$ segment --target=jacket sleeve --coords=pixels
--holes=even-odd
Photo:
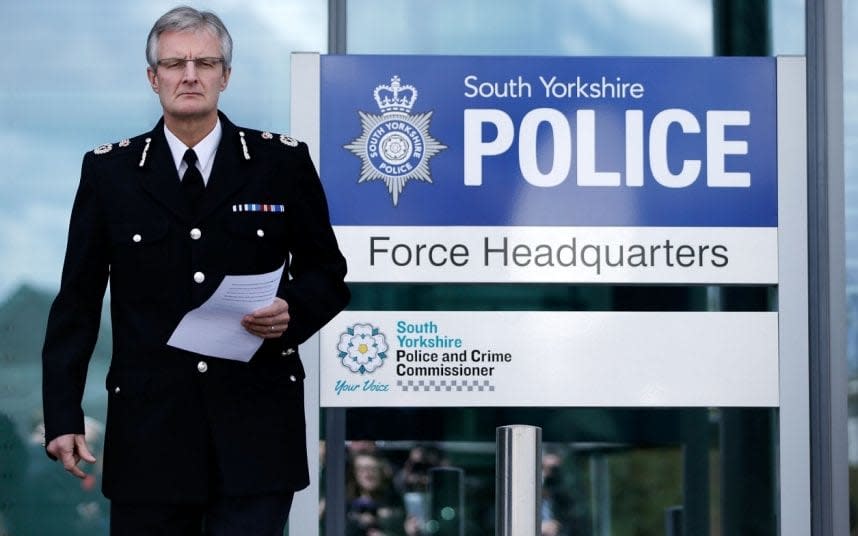
[[[289,326],[281,340],[284,346],[294,346],[303,342],[321,328],[348,304],[350,293],[344,281],[347,270],[346,261],[339,249],[330,221],[326,198],[319,177],[311,160],[306,144],[301,143],[293,153],[297,155],[291,165],[290,180],[294,181],[288,211],[292,219],[290,227],[295,230],[291,240],[290,278],[282,280],[279,295],[288,302],[291,319]]]
[[[93,167],[92,153],[88,153],[83,160],[81,179],[72,209],[66,253],[59,292],[50,309],[42,355],[43,379],[42,387],[46,443],[63,434],[84,433],[84,420],[81,406],[88,365],[96,342],[100,324],[102,303],[108,278],[109,266],[106,232],[97,197]]]

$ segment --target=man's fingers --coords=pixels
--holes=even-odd
[[[47,447],[48,452],[59,460],[62,464],[66,471],[77,477],[83,479],[88,475],[76,465],[82,459],[89,463],[95,463],[96,459],[91,452],[82,434],[69,434],[60,436],[51,441]]]
[[[80,435],[75,437],[75,441],[76,453],[80,458],[87,462],[92,464],[96,462],[96,458],[91,452],[86,442],[85,437]]]
[[[288,303],[280,298],[275,298],[274,302],[270,305],[259,309],[245,316],[242,320],[243,327],[249,332],[257,336],[268,339],[280,337],[287,330],[290,319]]]
[[[270,321],[275,318],[284,317],[288,318],[288,311],[289,307],[287,302],[280,298],[275,298],[273,303],[269,305],[256,310],[247,316],[256,320],[266,320]]]
[[[71,468],[67,467],[66,466],[66,471],[67,471],[74,476],[82,480],[86,478],[87,475],[80,468],[76,466],[72,466]]]
[[[252,312],[251,315],[255,318],[263,318],[275,316],[279,314],[283,311],[282,307],[276,303],[270,305],[259,309]]]
[[[55,458],[55,459],[62,460],[66,452],[72,453],[74,449],[74,434],[64,434],[66,435],[59,436],[50,441],[46,447],[47,452]]]
[[[288,314],[265,318],[256,318],[250,317],[244,319],[243,324],[247,327],[261,331],[269,330],[272,328],[284,330],[288,325],[291,319]]]
[[[75,454],[71,451],[63,451],[60,459],[66,471],[77,477],[82,479],[86,477],[86,475],[77,465],[77,460]]]
[[[282,323],[269,325],[261,324],[245,324],[244,326],[247,331],[252,334],[267,339],[280,337],[287,330],[288,326],[287,321]]]

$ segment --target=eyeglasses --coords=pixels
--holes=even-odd
[[[164,69],[177,72],[184,71],[188,62],[192,62],[196,70],[201,71],[209,71],[214,69],[220,64],[224,63],[224,58],[218,57],[201,57],[188,59],[180,58],[168,58],[157,60],[157,66]]]

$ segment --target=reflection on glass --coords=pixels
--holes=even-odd
[[[495,534],[496,427],[515,422],[542,427],[543,440],[542,465],[543,493],[539,512],[543,536],[625,534],[663,536],[668,523],[682,523],[688,535],[727,534],[777,535],[776,505],[777,467],[775,463],[777,410],[762,408],[703,409],[490,408],[348,409],[348,435],[354,438],[341,448],[349,466],[343,481],[348,493],[347,517],[357,519],[371,503],[375,513],[364,517],[369,526],[351,526],[349,534],[426,536],[461,514],[465,536]],[[432,477],[439,469],[461,472],[462,506],[450,493],[451,485]],[[363,495],[377,500],[361,500],[359,481],[367,480],[364,470],[375,476],[362,486],[375,492]],[[385,525],[377,534],[368,529]],[[448,491],[439,494],[437,485]]]
[[[858,6],[853,2],[843,2],[844,24],[844,133],[846,230],[845,243],[846,267],[846,350],[849,375],[848,388],[848,416],[847,433],[849,440],[848,450],[850,502],[850,534],[858,533],[858,160],[855,155],[858,150],[858,59]]]

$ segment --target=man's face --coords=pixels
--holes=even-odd
[[[158,94],[166,120],[197,119],[216,116],[219,93],[226,88],[230,74],[230,69],[225,69],[221,59],[219,39],[210,31],[164,32],[158,42],[158,65],[156,69],[148,68],[147,73],[152,89]]]

